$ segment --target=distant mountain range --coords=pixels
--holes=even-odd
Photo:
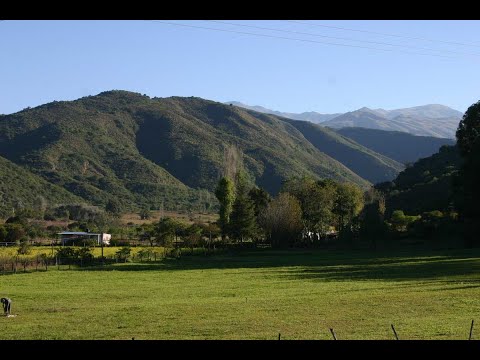
[[[286,179],[297,176],[310,176],[317,179],[330,178],[343,182],[356,183],[364,189],[374,183],[392,180],[404,169],[403,157],[396,156],[405,151],[405,144],[391,140],[395,135],[377,131],[372,135],[367,128],[348,137],[339,132],[308,121],[300,121],[194,97],[151,98],[137,93],[115,90],[71,101],[57,101],[8,115],[0,115],[0,212],[0,216],[10,213],[12,205],[19,201],[29,206],[40,196],[50,203],[69,203],[81,201],[102,206],[115,197],[128,210],[146,206],[157,208],[163,203],[165,209],[197,211],[211,208],[217,203],[213,192],[225,166],[224,150],[234,145],[243,155],[243,162],[252,182],[273,194],[277,193]],[[411,136],[407,146],[421,148],[425,145],[431,152],[446,142]],[[380,146],[374,141],[380,141],[386,139],[385,146]],[[425,153],[411,154],[404,154],[409,158]]]
[[[440,148],[445,145],[455,145],[454,139],[420,136],[416,136],[408,133],[396,131],[387,131],[357,127],[345,128],[335,130],[342,135],[353,140],[362,145],[374,151],[404,164],[413,163],[422,158],[425,158],[437,153]]]
[[[399,131],[421,136],[430,136],[444,138],[455,138],[455,133],[463,114],[460,112],[443,105],[434,104],[401,109],[390,110],[378,109],[370,109],[366,107],[350,112],[342,114],[321,114],[316,112],[298,113],[284,113],[268,109],[258,106],[250,106],[237,102],[229,102],[234,105],[262,112],[299,120],[306,120],[336,129],[347,127],[362,127],[366,128],[390,131]]]
[[[234,101],[224,103],[229,104],[263,113],[270,114],[297,120],[301,120],[308,121],[315,123],[321,123],[327,121],[336,117],[343,114],[339,113],[333,114],[322,114],[317,112],[311,111],[313,112],[294,113],[282,112],[273,110],[260,106],[251,106],[235,101]]]

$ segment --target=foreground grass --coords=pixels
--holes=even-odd
[[[103,269],[77,270],[60,270],[0,276],[0,295],[12,298],[14,318],[0,317],[0,339],[132,339],[259,339],[276,339],[280,331],[283,339],[330,339],[329,327],[334,328],[339,339],[393,339],[390,324],[394,324],[401,339],[467,339],[472,318],[480,320],[480,250],[425,253],[377,254],[376,258],[369,254],[357,252],[345,253],[340,252],[300,251],[284,252],[264,251],[227,256],[205,257],[198,256],[145,264],[119,264]],[[474,329],[474,338],[480,338],[480,329]]]

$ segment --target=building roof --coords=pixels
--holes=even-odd
[[[96,236],[101,235],[100,233],[96,233],[80,232],[68,232],[67,231],[63,232],[57,233],[57,235],[77,235],[92,236]]]

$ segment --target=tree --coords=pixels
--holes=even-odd
[[[161,244],[163,246],[167,246],[171,245],[173,241],[175,236],[176,226],[176,221],[168,217],[163,217],[156,226],[155,230],[157,243]]]
[[[31,251],[31,247],[27,238],[23,238],[20,240],[20,244],[18,249],[17,250],[17,254],[22,255],[28,255]]]
[[[254,237],[257,231],[254,203],[249,197],[244,194],[236,198],[233,205],[233,209],[230,218],[229,229],[229,233],[232,238],[243,242],[245,238],[250,238]]]
[[[310,196],[304,207],[303,212],[304,223],[309,234],[311,234],[311,240],[320,240],[320,238],[324,238],[334,223],[334,214],[333,212],[336,189],[334,185],[330,183],[323,184],[317,183],[311,190]]]
[[[256,217],[258,217],[260,213],[264,211],[267,207],[269,203],[272,199],[268,192],[261,188],[255,187],[249,191],[248,195],[253,202],[254,206],[254,212]]]
[[[465,243],[466,247],[472,247],[480,244],[478,237],[478,224],[480,220],[480,210],[478,205],[480,200],[480,189],[478,185],[480,182],[480,177],[478,169],[480,169],[480,100],[467,109],[460,123],[456,133],[457,143],[464,161],[458,175],[455,188],[455,200],[459,213],[459,218],[464,227]]]
[[[224,149],[223,170],[223,176],[230,179],[234,179],[236,182],[238,172],[243,168],[243,153],[233,144],[227,144]]]
[[[325,237],[327,233],[335,222],[335,217],[333,211],[335,203],[336,193],[338,184],[332,180],[329,179],[316,181],[311,178],[305,177],[300,179],[291,179],[284,184],[284,189],[296,197],[300,202],[302,210],[302,219],[306,233],[310,239],[310,241],[319,240],[318,237]]]
[[[119,201],[114,198],[111,198],[107,203],[105,207],[105,211],[109,213],[114,216],[118,216],[120,215],[122,211],[122,207]]]
[[[136,228],[135,231],[137,234],[138,238],[142,241],[148,241],[149,243],[152,248],[156,239],[156,230],[154,225],[152,224],[142,224],[141,226]]]
[[[406,231],[409,225],[418,220],[422,217],[420,216],[411,216],[405,215],[403,211],[401,210],[395,210],[392,214],[390,221],[394,230],[399,231]],[[437,214],[435,211],[432,213]],[[442,213],[438,211],[438,213],[440,213],[441,214]]]
[[[302,212],[300,202],[293,196],[287,193],[280,193],[268,206],[264,213],[260,215],[262,227],[266,230],[268,239],[269,239],[273,247],[284,247],[290,245],[294,245],[301,237],[303,228],[302,217]]]
[[[360,234],[362,238],[371,242],[373,248],[377,249],[379,241],[386,235],[386,227],[384,222],[385,206],[385,196],[380,192],[372,188],[364,194],[364,201],[365,205],[360,217]]]
[[[336,195],[333,212],[337,217],[337,222],[339,231],[342,231],[348,224],[352,223],[353,219],[359,214],[362,209],[364,204],[363,197],[363,193],[359,187],[353,184],[347,183],[343,184],[337,184]]]
[[[203,228],[198,224],[193,224],[185,228],[184,241],[185,246],[187,246],[191,248],[192,253],[193,255],[193,249],[195,246],[199,246],[202,236]]]
[[[480,135],[480,100],[478,102],[472,105],[468,108],[460,122],[456,132],[457,144],[463,157],[468,157],[472,150],[474,146],[475,141]]]
[[[176,241],[176,237],[182,233],[186,227],[184,224],[177,221],[169,217],[165,217],[160,220],[155,229],[157,242],[163,246],[171,246],[174,241]]]
[[[150,219],[151,215],[151,212],[149,208],[145,207],[140,210],[139,215],[141,220],[146,220]]]
[[[6,241],[9,242],[16,242],[18,241],[25,236],[25,231],[21,225],[17,224],[9,224],[7,228],[7,232]]]
[[[245,238],[251,238],[256,234],[257,230],[254,206],[253,202],[248,195],[251,188],[247,173],[243,169],[239,169],[236,175],[236,180],[235,199],[233,204],[228,227],[228,233],[230,237],[236,240],[240,240],[242,243]]]
[[[207,244],[209,248],[213,244],[211,243],[221,235],[221,231],[217,224],[213,223],[209,223],[203,224],[205,223],[201,223],[197,224],[202,228],[202,234],[207,240]]]
[[[34,209],[37,214],[37,215],[39,218],[43,218],[44,215],[48,205],[48,203],[47,201],[43,196],[39,195],[35,198],[33,205]]]
[[[0,225],[0,242],[6,241],[8,232],[5,226]]]
[[[126,263],[131,254],[131,250],[130,247],[122,247],[122,248],[118,250],[115,254],[115,255],[119,261],[123,260]]]
[[[228,225],[230,221],[230,216],[233,208],[233,204],[235,200],[234,185],[231,179],[226,177],[222,177],[219,182],[215,191],[215,194],[220,204],[219,215],[219,225],[222,231],[222,240],[224,240],[228,232]]]

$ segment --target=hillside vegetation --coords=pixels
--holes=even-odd
[[[81,203],[85,201],[78,197],[58,186],[50,183],[38,176],[28,171],[0,156],[0,218],[2,218],[13,215],[14,209],[42,207],[41,206],[62,204],[67,203]]]
[[[391,159],[393,159],[403,164],[412,163],[422,158],[428,157],[436,153],[444,145],[454,145],[455,141],[451,139],[428,136],[415,136],[408,133],[397,131],[388,131],[356,127],[346,127],[336,130],[338,133],[349,138],[366,147]]]
[[[108,91],[95,96],[89,96],[73,101],[54,102],[13,114],[0,116],[0,155],[54,185],[58,194],[74,194],[69,198],[102,206],[112,199],[118,200],[124,208],[152,207],[176,210],[181,209],[209,210],[218,202],[212,193],[218,180],[225,170],[225,149],[234,146],[243,156],[243,163],[252,181],[272,194],[276,194],[286,179],[296,176],[310,176],[317,179],[328,178],[343,182],[353,182],[365,188],[372,182],[390,180],[401,170],[401,165],[331,131],[316,126],[311,135],[306,123],[257,112],[194,97],[149,98],[145,95],[123,91]],[[11,186],[22,188],[17,191],[28,193],[23,183],[15,182]],[[66,191],[59,192],[60,187]]]
[[[405,168],[403,165],[392,159],[361,145],[350,138],[341,135],[332,130],[310,122],[302,121],[291,121],[291,124],[297,129],[319,150],[336,159],[362,177],[373,183],[376,183],[392,179],[401,171]]]
[[[386,192],[386,203],[388,212],[399,208],[409,214],[418,214],[435,210],[446,211],[453,207],[453,186],[454,178],[458,173],[462,162],[457,146],[442,146],[439,152],[427,158],[421,159],[400,173],[394,181],[376,185],[377,188]]]

